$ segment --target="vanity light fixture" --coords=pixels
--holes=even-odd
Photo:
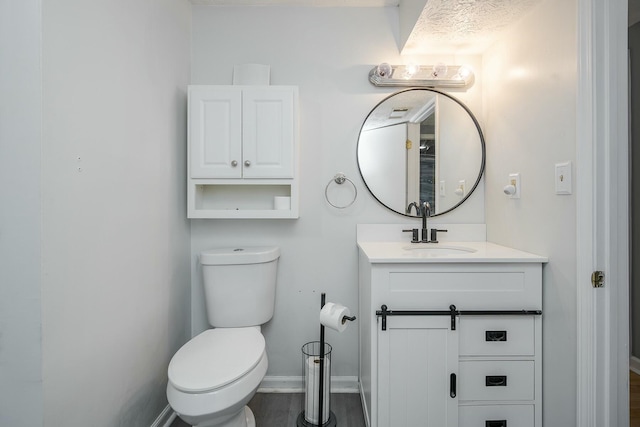
[[[399,65],[391,65],[387,63],[382,63],[372,69],[369,73],[369,81],[374,85],[380,87],[398,86],[407,87],[450,88],[460,88],[465,89],[471,86],[474,81],[474,74],[471,68],[465,65],[457,66],[448,65],[441,63],[433,65],[419,65],[415,64]]]

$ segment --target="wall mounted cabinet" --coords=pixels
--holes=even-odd
[[[298,88],[291,86],[189,86],[188,161],[188,218],[298,218],[298,212]],[[290,205],[283,208],[274,203],[275,197],[290,197]]]

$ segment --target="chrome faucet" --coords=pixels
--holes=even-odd
[[[428,201],[424,201],[422,204],[421,212],[422,220],[422,237],[421,241],[424,243],[428,243],[427,217],[431,217],[431,209],[430,205]]]

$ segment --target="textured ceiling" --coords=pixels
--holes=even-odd
[[[398,6],[400,0],[191,0],[192,4],[216,5],[227,6],[239,6],[244,5],[265,6],[289,5],[298,6],[325,7],[375,7]]]
[[[443,53],[480,54],[499,36],[500,32],[517,21],[530,9],[542,0],[423,0],[425,5],[412,30],[404,46],[400,49],[402,54],[439,54]],[[398,7],[402,0],[190,0],[194,4],[225,6],[287,6],[336,7]]]
[[[501,32],[517,21],[529,11],[539,0],[428,0],[402,51],[402,54],[455,53],[480,54],[496,39]]]

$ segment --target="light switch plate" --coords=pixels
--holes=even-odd
[[[555,164],[555,193],[559,195],[568,195],[572,194],[572,161],[560,163]]]

